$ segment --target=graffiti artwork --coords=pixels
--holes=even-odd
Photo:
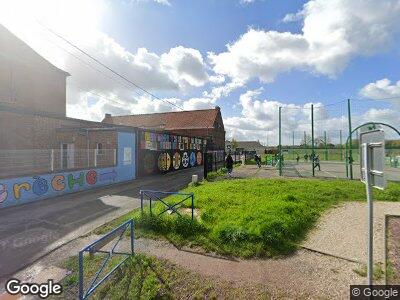
[[[197,165],[201,165],[202,163],[202,154],[199,150],[199,152],[197,152]]]
[[[39,198],[46,198],[49,196],[53,196],[67,192],[71,192],[81,190],[89,186],[93,186],[103,181],[103,184],[114,182],[118,177],[117,170],[108,168],[110,169],[91,170],[85,171],[76,171],[71,173],[61,174],[47,174],[39,176],[11,179],[4,180],[5,183],[0,183],[0,204],[8,204],[7,206],[19,204],[19,201],[30,201]]]
[[[171,163],[171,158],[169,154],[167,153],[161,153],[158,158],[158,167],[160,171],[168,171],[170,167]]]
[[[182,156],[182,164],[184,168],[187,168],[189,164],[189,157],[187,153],[188,152],[184,152]]]
[[[181,157],[179,153],[180,152],[175,152],[173,158],[173,167],[176,171],[177,170],[180,168],[181,162]]]
[[[191,152],[190,157],[190,166],[192,166],[192,167],[196,165],[196,156],[195,152]]]
[[[140,175],[147,175],[157,173],[163,173],[178,170],[183,168],[194,167],[202,164],[202,151],[204,144],[204,139],[174,135],[166,133],[142,131],[139,134],[138,163],[139,161],[138,170]]]

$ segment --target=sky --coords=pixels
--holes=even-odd
[[[282,107],[283,143],[290,143],[294,135],[297,144],[310,129],[311,104],[313,103],[317,137],[327,131],[328,139],[336,143],[340,130],[347,131],[347,99],[351,99],[353,127],[369,121],[384,122],[397,126],[400,113],[400,0],[313,0],[307,1],[237,0],[20,0],[2,0],[0,4],[0,22],[49,61],[71,75],[67,80],[67,116],[101,121],[105,113],[120,115],[211,108],[220,106],[228,139],[247,140],[260,140],[263,144],[275,145],[278,140],[278,111]],[[130,80],[127,82],[83,54],[73,44]],[[54,33],[68,40],[71,44],[58,37]]]

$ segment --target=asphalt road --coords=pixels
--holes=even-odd
[[[148,189],[170,191],[178,190],[186,186],[191,180],[192,174],[198,174],[200,180],[203,175],[203,166],[169,173],[164,175],[156,175],[126,183],[47,199],[24,205],[0,210],[0,282],[10,278],[13,274],[29,265],[36,260],[64,244],[78,237],[86,234],[99,226],[116,218],[140,206],[139,193],[140,189]]]

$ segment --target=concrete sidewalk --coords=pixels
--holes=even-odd
[[[203,176],[203,167],[198,167],[175,172],[168,173],[164,175],[157,175],[133,181],[128,183],[76,193],[48,199],[29,204],[0,210],[0,283],[9,278],[18,271],[26,267],[36,260],[64,244],[79,237],[112,220],[140,206],[139,193],[140,189],[150,189],[170,191],[178,190],[186,186],[191,180],[192,174],[197,174],[201,180]]]

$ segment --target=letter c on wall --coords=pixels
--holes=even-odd
[[[7,199],[8,193],[5,185],[1,184],[0,185],[0,203],[4,202]]]
[[[54,176],[51,183],[54,190],[56,191],[60,191],[64,190],[65,186],[66,186],[64,180],[65,182],[65,177],[62,175],[57,175],[55,176]]]

